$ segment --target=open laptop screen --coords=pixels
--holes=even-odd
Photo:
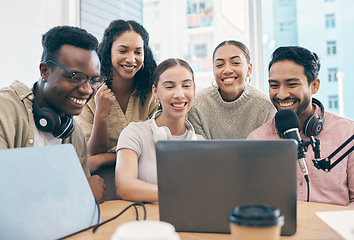
[[[90,227],[97,223],[98,215],[98,210],[91,190],[74,148],[71,144],[49,146],[0,150],[0,194],[1,198],[0,211],[0,239],[58,239]]]
[[[269,140],[259,141],[237,140],[212,140],[208,141],[161,141],[156,143],[159,198],[160,220],[168,222],[174,225],[177,231],[229,233],[228,214],[236,205],[253,204],[267,204],[279,208],[285,219],[285,224],[282,229],[282,235],[293,235],[296,231],[297,158],[297,146],[294,140]]]

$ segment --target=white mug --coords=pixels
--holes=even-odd
[[[139,221],[131,221],[123,224],[118,227],[115,232],[111,237],[111,240],[180,240],[179,235],[175,231],[174,226],[166,222],[160,221],[145,220]]]

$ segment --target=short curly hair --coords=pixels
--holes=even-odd
[[[153,72],[156,67],[156,62],[150,47],[149,46],[149,34],[143,26],[136,22],[132,20],[125,21],[125,20],[120,19],[112,21],[109,25],[105,30],[102,41],[99,45],[98,49],[98,53],[101,63],[101,74],[107,77],[107,81],[106,83],[108,87],[111,87],[112,81],[111,71],[112,67],[111,56],[111,50],[113,43],[119,36],[128,31],[133,31],[137,33],[142,37],[144,44],[143,46],[144,50],[144,67],[137,72],[134,77],[134,88],[141,101],[142,106],[146,99],[146,95],[151,92],[151,88],[153,83],[152,78]]]
[[[69,26],[58,26],[52,28],[43,35],[42,38],[43,53],[42,54],[41,61],[44,62],[50,60],[56,61],[57,60],[61,46],[67,44],[84,49],[96,51],[98,47],[98,41],[96,37],[89,33],[85,30],[77,27]]]

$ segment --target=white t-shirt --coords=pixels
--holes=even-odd
[[[50,132],[46,132],[40,131],[35,125],[34,130],[34,147],[41,146],[55,145],[62,144],[62,139],[55,138]]]
[[[137,122],[139,123],[132,122],[122,131],[119,137],[117,145],[117,152],[121,149],[130,149],[136,152],[138,156],[138,179],[153,184],[157,184],[156,152],[155,147],[155,142],[153,138],[153,131],[151,125],[151,121],[155,121],[153,116],[153,118],[143,122]],[[193,128],[188,121],[186,123],[186,127],[188,123],[188,127],[185,133],[179,136],[172,136],[168,139],[163,140],[204,140],[204,138],[200,135],[195,134]],[[116,161],[119,161],[118,156]]]

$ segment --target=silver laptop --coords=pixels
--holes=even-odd
[[[95,200],[75,151],[71,144],[51,146],[0,150],[0,239],[24,239],[29,240],[33,239],[37,240],[44,239],[56,239],[64,237],[90,227],[96,224],[98,219],[98,211]]]
[[[229,233],[228,213],[237,205],[252,204],[267,204],[279,208],[285,219],[285,224],[282,229],[282,235],[293,235],[296,231],[297,171],[297,146],[294,140],[270,140],[258,141],[236,140],[211,140],[209,141],[161,141],[156,143],[159,201],[160,220],[168,222],[174,225],[177,231],[188,232]]]

